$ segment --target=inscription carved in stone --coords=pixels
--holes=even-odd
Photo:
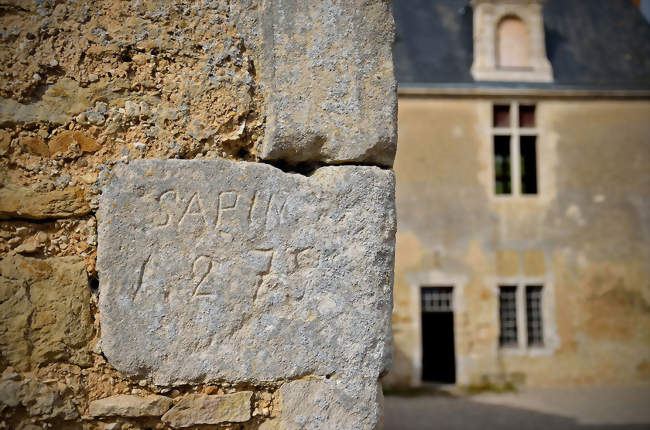
[[[99,229],[98,267],[100,278],[100,309],[103,352],[114,366],[125,373],[152,378],[156,384],[177,384],[215,380],[244,381],[271,381],[311,374],[377,378],[387,365],[389,353],[392,271],[395,221],[392,172],[373,167],[342,166],[320,168],[309,177],[286,173],[266,164],[224,161],[143,160],[116,166],[104,187],[98,213]]]

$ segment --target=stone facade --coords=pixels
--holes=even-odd
[[[457,385],[490,388],[513,384],[534,386],[555,385],[648,383],[649,379],[650,296],[648,291],[650,246],[646,223],[650,215],[648,178],[648,151],[650,103],[646,100],[611,100],[544,96],[521,98],[522,104],[536,104],[538,194],[534,195],[498,195],[494,193],[492,105],[511,103],[512,97],[399,97],[400,147],[395,163],[398,223],[393,324],[395,351],[393,368],[385,380],[388,385],[421,385],[422,359],[421,288],[428,286],[452,286],[453,335],[456,358],[455,378]],[[527,346],[525,330],[527,322],[519,318],[519,344],[500,348],[498,285],[542,285],[543,345]],[[520,294],[518,306],[526,306]],[[517,312],[525,317],[525,308]]]
[[[9,2],[2,6],[0,44],[0,342],[0,428],[27,430],[42,428],[98,430],[173,429],[268,429],[329,428],[372,429],[381,426],[381,392],[379,381],[391,363],[390,322],[395,225],[393,160],[396,142],[396,93],[391,54],[394,26],[388,0],[281,2],[200,0],[199,1]]]

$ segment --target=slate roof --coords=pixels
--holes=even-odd
[[[473,59],[473,12],[468,0],[395,0],[393,4],[397,35],[394,51],[396,77],[400,86],[445,87],[500,87],[590,89],[650,89],[650,26],[630,0],[548,0],[543,9],[547,52],[553,67],[554,82],[550,84],[524,83],[491,83],[474,81],[470,72]]]

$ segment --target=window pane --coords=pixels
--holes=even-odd
[[[510,119],[510,105],[493,105],[493,126],[499,128],[508,128],[511,126]]]
[[[519,110],[519,127],[526,128],[533,128],[536,126],[535,115],[535,105],[520,105]]]
[[[495,194],[511,194],[511,177],[510,144],[510,136],[494,136],[494,161],[495,183]]]
[[[526,286],[526,304],[527,326],[527,342],[529,346],[543,345],[542,305],[542,286]]]
[[[535,194],[537,193],[536,142],[536,136],[520,136],[520,152],[521,160],[520,164],[521,172],[521,190],[522,194]]]
[[[499,286],[499,319],[500,323],[499,342],[500,346],[509,346],[518,344],[517,337],[516,287],[516,286]]]
[[[421,308],[422,312],[448,312],[452,311],[452,297],[453,287],[422,287],[421,292]]]

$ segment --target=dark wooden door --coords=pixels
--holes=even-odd
[[[421,315],[422,339],[422,381],[446,383],[455,383],[456,379],[454,332],[454,317],[451,305],[451,287],[423,287],[422,292],[422,311]]]

